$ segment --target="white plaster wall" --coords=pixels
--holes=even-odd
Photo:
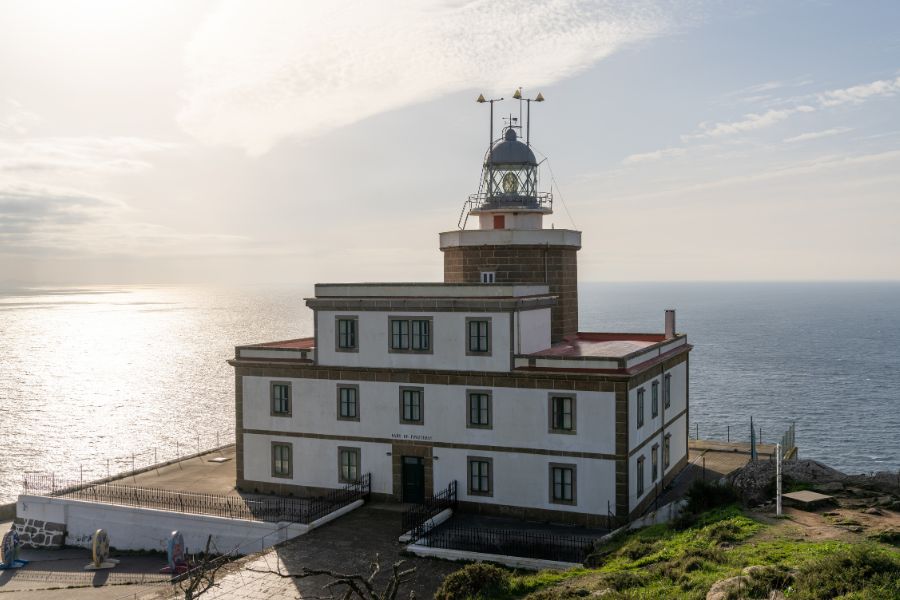
[[[519,311],[515,313],[517,342],[515,352],[519,354],[525,354],[535,352],[549,348],[551,344],[550,340],[551,324],[551,308],[526,311]]]
[[[271,350],[252,348],[244,348],[239,350],[239,354],[241,358],[262,358],[285,359],[302,359],[308,356],[312,359],[312,352],[308,350],[301,351],[299,350]]]
[[[662,453],[663,449],[662,434],[658,434],[651,437],[645,446],[629,458],[629,511],[634,509],[638,503],[649,495],[652,496],[655,486],[659,485],[659,490],[662,491],[663,463]],[[639,496],[637,492],[638,481],[637,472],[637,462],[640,457],[644,457],[644,480],[643,493]],[[652,481],[652,448],[654,444],[658,444],[659,473],[656,482]]]
[[[391,311],[387,312],[375,311],[316,311],[318,344],[317,353],[319,364],[330,366],[350,366],[386,368],[464,370],[479,371],[509,371],[511,346],[510,327],[510,313],[490,313],[436,312],[432,313]],[[390,352],[389,317],[433,317],[432,332],[433,353]],[[466,321],[468,317],[491,318],[491,354],[487,356],[470,356],[466,354],[467,334]],[[350,315],[358,317],[358,352],[336,352],[335,319],[337,315]]]
[[[98,528],[105,529],[110,537],[110,545],[119,549],[165,551],[168,538],[172,531],[177,530],[183,534],[189,551],[201,551],[205,546],[207,536],[212,535],[216,549],[222,553],[234,551],[243,554],[257,551],[306,532],[308,527],[300,524],[270,523],[191,514],[97,503],[61,498],[22,496],[17,501],[17,516],[67,524],[66,544],[91,548],[92,536]]]
[[[688,372],[687,363],[684,362],[677,365],[673,368],[667,371],[671,376],[671,406],[666,411],[668,415],[667,420],[669,420],[675,415],[685,410],[687,403],[688,381]]]
[[[436,489],[444,488],[454,479],[458,485],[458,499],[476,502],[575,512],[606,514],[608,505],[615,509],[615,461],[609,460],[501,452],[485,452],[459,449],[435,448],[433,467],[434,484]],[[576,505],[550,503],[550,463],[576,464]],[[467,492],[467,459],[470,455],[493,458],[493,496],[469,496]]]
[[[344,485],[339,479],[338,447],[351,447],[360,448],[360,463],[361,473],[372,472],[372,492],[392,494],[391,479],[391,458],[388,454],[391,450],[391,444],[264,435],[244,433],[244,474],[246,480],[330,488],[338,488]],[[292,458],[293,478],[271,477],[271,442],[286,442],[292,444],[293,454]]]
[[[531,366],[555,369],[618,369],[620,366],[617,360],[601,360],[590,358],[580,360],[571,358],[545,358],[547,357],[532,359],[527,357],[515,358],[515,365],[517,368]],[[535,360],[532,366],[530,360]]]
[[[663,468],[666,474],[677,465],[679,461],[688,455],[688,448],[687,415],[682,415],[670,425],[666,427],[665,434],[671,435],[670,448],[671,455],[670,458],[670,464],[668,468]]]
[[[663,417],[667,422],[684,410],[687,404],[687,372],[686,363],[681,363],[665,372],[671,375],[671,399],[670,406],[667,410],[664,405],[663,390],[663,377],[659,376],[629,390],[628,394],[629,436],[629,451],[639,446],[650,436],[663,425]],[[643,427],[637,428],[637,401],[638,391],[642,386],[645,390],[644,415],[644,422]],[[659,413],[657,418],[652,418],[652,381],[659,381]]]
[[[628,393],[629,437],[629,451],[641,445],[649,437],[662,426],[663,418],[663,401],[661,376],[647,381],[635,388],[630,389]],[[659,413],[655,420],[652,416],[652,381],[659,381]],[[642,387],[645,391],[644,396],[644,422],[641,427],[637,427],[638,419],[638,392]]]
[[[652,347],[644,352],[636,355],[626,361],[626,366],[629,368],[649,361],[676,348],[687,344],[687,337],[682,337],[658,346]]]
[[[660,492],[664,475],[671,471],[687,453],[686,420],[686,415],[682,415],[663,430],[654,435],[650,436],[646,444],[629,459],[629,510],[633,510],[639,502],[648,496],[653,496],[654,485],[660,485]],[[645,459],[644,478],[644,489],[643,494],[637,496],[637,461],[642,455]],[[659,470],[657,480],[652,482],[652,447],[658,443],[658,450]],[[666,434],[671,435],[670,442],[670,460],[669,467],[665,468],[663,451],[664,445],[664,438]]]
[[[482,214],[478,216],[479,220],[479,229],[484,230],[490,230],[494,229],[493,220],[494,214],[501,214],[505,216],[504,229],[519,229],[538,230],[543,228],[543,213],[519,213],[504,211],[497,211],[496,213]]]
[[[467,390],[484,388],[455,385],[428,385],[359,381],[346,382],[314,379],[276,379],[292,382],[292,417],[270,417],[270,378],[244,376],[243,381],[244,430],[284,431],[402,440],[404,436],[424,436],[430,441],[615,454],[615,395],[611,392],[576,392],[576,434],[549,433],[549,390],[514,388],[492,388],[492,429],[467,428]],[[400,424],[400,388],[406,385],[424,388],[424,425]],[[337,419],[337,384],[351,383],[359,386],[359,421],[342,421]],[[259,459],[265,463],[265,473],[269,473],[269,453],[267,449]],[[336,459],[326,467],[336,472]],[[249,470],[244,472],[248,479],[255,479]],[[283,437],[286,442],[302,438]],[[245,455],[252,455],[248,446]]]

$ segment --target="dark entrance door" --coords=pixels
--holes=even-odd
[[[404,456],[402,459],[402,484],[403,496],[402,501],[406,503],[422,503],[424,499],[424,459],[420,457],[414,457]]]

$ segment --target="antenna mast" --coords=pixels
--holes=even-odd
[[[502,101],[505,98],[491,99],[489,100],[485,99],[483,94],[480,94],[476,101],[479,103],[484,103],[486,102],[490,104],[489,144],[488,157],[489,157],[488,162],[489,175],[488,182],[488,195],[492,194],[493,190],[493,170],[492,161],[493,139],[493,117],[494,111],[493,104],[498,101]]]

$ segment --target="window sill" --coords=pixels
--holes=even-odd
[[[548,433],[552,434],[573,435],[577,435],[577,430],[573,429],[568,430],[562,429],[552,429],[552,428],[548,430]]]
[[[549,503],[553,504],[571,506],[577,506],[577,502],[574,500],[563,500],[551,499]]]
[[[471,497],[493,497],[493,495],[492,491],[486,492],[467,491],[467,495]]]

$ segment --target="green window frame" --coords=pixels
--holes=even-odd
[[[410,321],[411,327],[411,349],[414,351],[426,352],[431,350],[431,319],[413,319]]]
[[[469,495],[478,496],[492,496],[492,459],[485,457],[468,457],[468,487],[467,491]]]
[[[353,447],[338,447],[339,476],[340,483],[354,483],[359,481],[361,470],[361,449]]]
[[[636,480],[636,491],[637,497],[643,496],[644,491],[644,464],[645,460],[644,456],[640,456],[637,461]]]
[[[389,317],[389,352],[431,353],[432,349],[432,318]]]
[[[390,319],[391,333],[391,350],[410,350],[410,322],[406,319]]]
[[[645,418],[645,388],[642,387],[637,390],[636,411],[636,423],[637,428],[641,428],[644,424]]]
[[[360,421],[359,400],[359,385],[338,384],[337,389],[337,418],[341,420]]]
[[[406,424],[418,424],[420,425],[424,423],[424,390],[421,388],[400,387],[400,422]]]
[[[576,504],[577,495],[576,488],[576,466],[573,464],[566,464],[550,463],[550,502],[560,504]]]
[[[336,349],[339,351],[358,351],[358,318],[354,316],[337,316],[335,328],[336,336]]]
[[[487,390],[467,391],[467,425],[471,428],[492,428],[492,393]]]
[[[468,318],[466,322],[467,332],[467,354],[475,354],[480,355],[489,354],[491,350],[491,320],[479,318]]]
[[[270,412],[271,416],[291,416],[291,403],[292,387],[291,382],[277,381],[272,381],[270,384]]]
[[[572,434],[576,433],[576,400],[575,396],[571,395],[549,394],[549,418],[550,422],[549,431],[552,433],[561,433]]]
[[[271,446],[272,458],[272,477],[283,478],[292,478],[292,444],[284,442],[272,442]]]

